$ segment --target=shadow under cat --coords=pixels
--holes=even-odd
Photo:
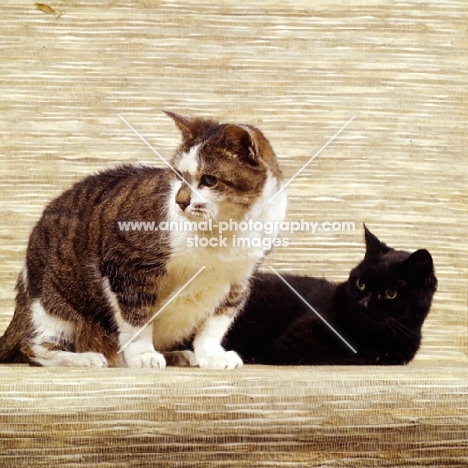
[[[397,365],[406,364],[413,359],[420,346],[422,325],[430,309],[432,299],[437,287],[432,258],[427,250],[418,250],[412,254],[391,248],[382,242],[364,226],[366,251],[363,261],[352,270],[347,281],[337,284],[323,279],[290,275],[283,275],[284,280],[308,302],[357,352],[351,349],[276,275],[258,273],[252,282],[251,294],[247,304],[224,339],[224,346],[237,352],[246,363],[253,363],[277,365]]]

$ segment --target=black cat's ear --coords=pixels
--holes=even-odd
[[[409,256],[403,263],[403,270],[409,278],[417,279],[418,282],[426,286],[431,286],[435,288],[437,285],[437,280],[434,274],[434,266],[432,257],[428,251],[424,249],[420,249]]]
[[[386,244],[382,242],[373,234],[371,232],[364,224],[364,232],[366,247],[366,251],[365,258],[377,255],[382,255],[388,252],[390,249]]]
[[[254,132],[247,127],[232,124],[228,124],[224,128],[219,141],[223,143],[228,149],[252,166],[258,166],[260,157],[259,145]]]
[[[169,111],[163,110],[164,113],[171,118],[172,118],[181,132],[184,140],[191,138],[193,136],[192,133],[193,119]]]

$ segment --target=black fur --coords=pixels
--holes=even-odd
[[[365,226],[366,253],[364,260],[352,270],[347,281],[337,285],[324,279],[286,275],[282,277],[358,352],[354,352],[275,274],[258,274],[252,284],[252,293],[246,306],[227,335],[224,342],[225,347],[237,351],[246,363],[289,365],[319,364],[324,365],[388,365],[407,364],[415,355],[421,343],[421,328],[430,308],[433,295],[437,287],[432,258],[427,250],[419,250],[411,254],[393,249],[378,240]]]

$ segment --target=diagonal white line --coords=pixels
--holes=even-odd
[[[137,136],[157,155],[174,173],[206,203],[208,201],[200,194],[201,193],[197,190],[190,184],[185,179],[179,172],[175,170],[169,162],[149,143],[121,114],[118,114],[118,116]]]
[[[274,268],[270,266],[270,268],[294,293],[297,297],[317,315],[340,339],[355,353],[357,353],[357,352],[339,333],[320,315],[302,296],[283,278]]]
[[[147,327],[172,301],[176,299],[181,292],[204,270],[207,266],[203,266],[178,290],[176,294],[171,297],[171,299],[166,302],[152,317],[142,328],[135,333],[129,341],[122,346],[118,353],[119,354]]]
[[[345,123],[328,141],[328,142],[313,155],[312,158],[299,169],[294,176],[289,179],[268,201],[269,203],[280,193],[308,166],[335,138],[353,121],[353,120],[357,116],[355,115]]]

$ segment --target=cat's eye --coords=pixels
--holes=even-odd
[[[179,178],[177,179],[183,180],[184,178],[181,172],[176,169],[174,169],[174,171],[175,175]]]
[[[205,174],[201,177],[200,182],[200,186],[213,187],[217,184],[218,180],[215,176],[207,174]]]
[[[355,283],[358,290],[359,289],[360,291],[364,291],[366,286],[362,279],[358,278],[357,278]]]
[[[396,298],[397,296],[397,291],[394,289],[386,289],[384,293],[384,297],[387,299],[391,300]]]

